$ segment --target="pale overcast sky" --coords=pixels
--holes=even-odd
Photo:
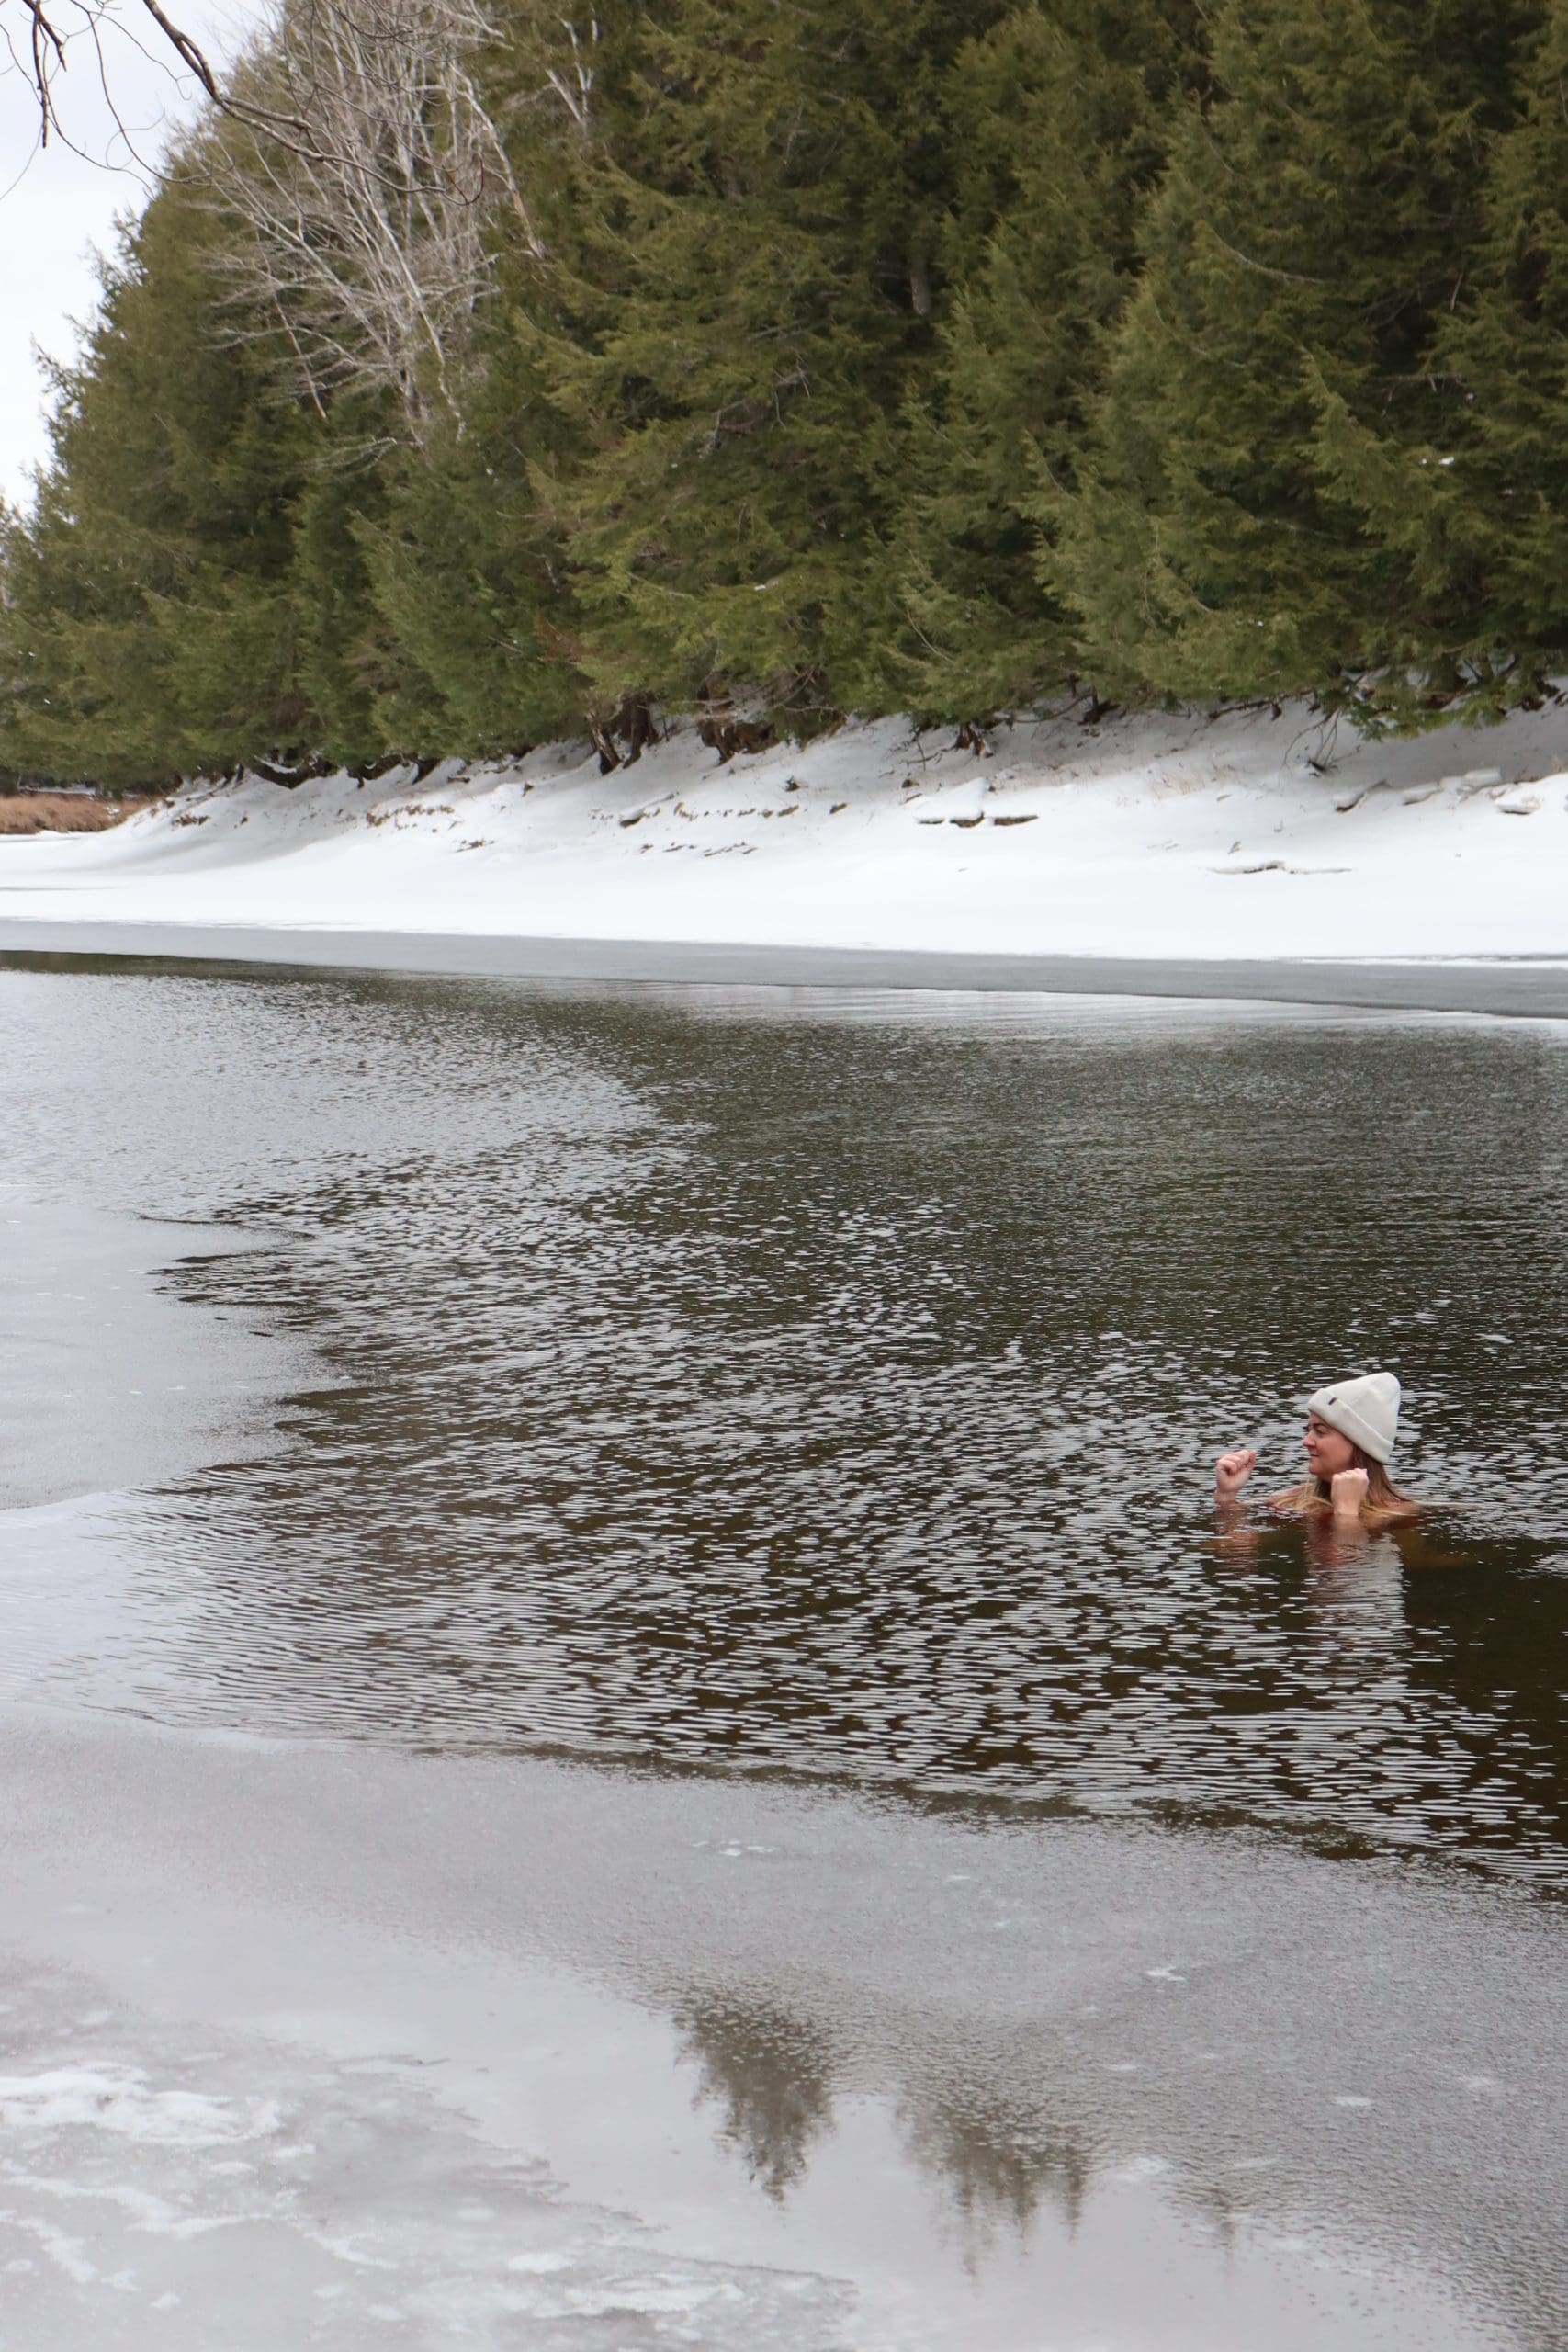
[[[0,493],[15,502],[29,496],[29,468],[45,455],[44,384],[34,359],[35,344],[57,358],[71,356],[78,341],[73,322],[91,316],[97,294],[92,253],[112,247],[116,215],[141,210],[149,187],[149,171],[173,130],[195,107],[190,79],[172,73],[155,27],[135,0],[111,0],[120,28],[105,40],[105,67],[118,114],[131,134],[135,156],[116,125],[94,50],[85,39],[70,43],[70,66],[56,86],[63,129],[81,153],[56,141],[38,153],[38,107],[25,69],[0,45]],[[229,54],[263,11],[263,0],[169,0],[167,14],[211,55]],[[24,14],[17,0],[0,0],[0,22],[16,42]],[[56,13],[63,24],[76,13],[66,0]]]

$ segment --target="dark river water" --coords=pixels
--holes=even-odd
[[[1346,1850],[1393,1850],[1568,1888],[1568,1461],[1565,1456],[1568,1027],[1061,1000],[545,989],[520,984],[15,962],[0,972],[0,1184],[9,1198],[198,1227],[159,1277],[166,1294],[292,1348],[301,1374],[257,1442],[115,1501],[112,1532],[136,1567],[95,1635],[52,1653],[32,1687],[170,1721],[445,1749],[551,1751],[883,1785],[927,1802],[1242,1822]],[[1419,1535],[1339,1544],[1293,1525],[1217,1541],[1208,1465],[1224,1444],[1258,1443],[1262,1490],[1294,1480],[1302,1398],[1328,1377],[1383,1364],[1406,1384],[1398,1476],[1439,1506]]]

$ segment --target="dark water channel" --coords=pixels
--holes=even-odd
[[[17,1196],[233,1229],[243,1248],[171,1259],[165,1291],[308,1350],[309,1382],[239,1458],[168,1477],[117,1507],[139,1564],[111,1623],[40,1668],[38,1686],[171,1720],[449,1749],[536,1749],[881,1783],[931,1800],[1263,1824],[1329,1846],[1474,1863],[1553,1894],[1568,1887],[1568,1475],[1562,1402],[1568,1379],[1568,1030],[1559,1025],[1089,1001],[530,989],[526,984],[16,963],[0,973],[0,1182]],[[1338,1546],[1294,1526],[1216,1543],[1206,1464],[1224,1442],[1260,1443],[1265,1487],[1294,1477],[1299,1399],[1323,1378],[1379,1363],[1407,1385],[1400,1476],[1443,1505],[1421,1537]]]
[[[1556,2352],[1568,2336],[1561,1894],[1568,1888],[1568,1464],[1563,1452],[1568,1023],[1090,1000],[584,986],[16,957],[0,961],[0,2324],[6,2352],[270,2352],[299,2342],[425,2352]],[[1208,1504],[1215,1451],[1257,1442],[1264,1491],[1294,1477],[1301,1401],[1325,1377],[1382,1363],[1407,1385],[1400,1477],[1438,1505],[1417,1533],[1337,1542],[1296,1524],[1222,1536]]]

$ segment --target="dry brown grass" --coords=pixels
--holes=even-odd
[[[0,795],[0,835],[15,835],[51,831],[79,833],[105,831],[152,804],[148,797],[128,797],[113,800],[65,794],[19,793]]]

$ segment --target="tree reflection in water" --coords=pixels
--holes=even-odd
[[[1079,2222],[1092,2177],[1093,2149],[1085,2136],[1039,2112],[1010,2108],[1000,2101],[949,2089],[908,2098],[901,2115],[909,2152],[947,2194],[973,2268],[998,2238],[1008,2233],[1022,2240],[1043,2203],[1054,2206],[1071,2231]]]
[[[806,2178],[815,2152],[833,2130],[835,2093],[842,2087],[845,2064],[827,2026],[765,1996],[726,1990],[688,1996],[672,2009],[681,2062],[697,2071],[694,2104],[716,2110],[716,2140],[737,2157],[752,2184],[781,2204]],[[1023,2240],[1043,2204],[1052,2204],[1070,2230],[1077,2227],[1090,2184],[1095,2155],[1089,2136],[1029,2106],[1013,2104],[975,2085],[943,2082],[908,2086],[898,2099],[897,2120],[907,2152],[939,2189],[941,2207],[954,2219],[971,2267],[1005,2234]]]
[[[778,2202],[805,2177],[813,2144],[829,2132],[832,2122],[835,2058],[829,2037],[821,2028],[763,1998],[751,1999],[728,1992],[702,1994],[677,2004],[673,2013],[681,2059],[699,2073],[694,2103],[717,2109],[716,2138],[739,2157],[752,2182]]]

